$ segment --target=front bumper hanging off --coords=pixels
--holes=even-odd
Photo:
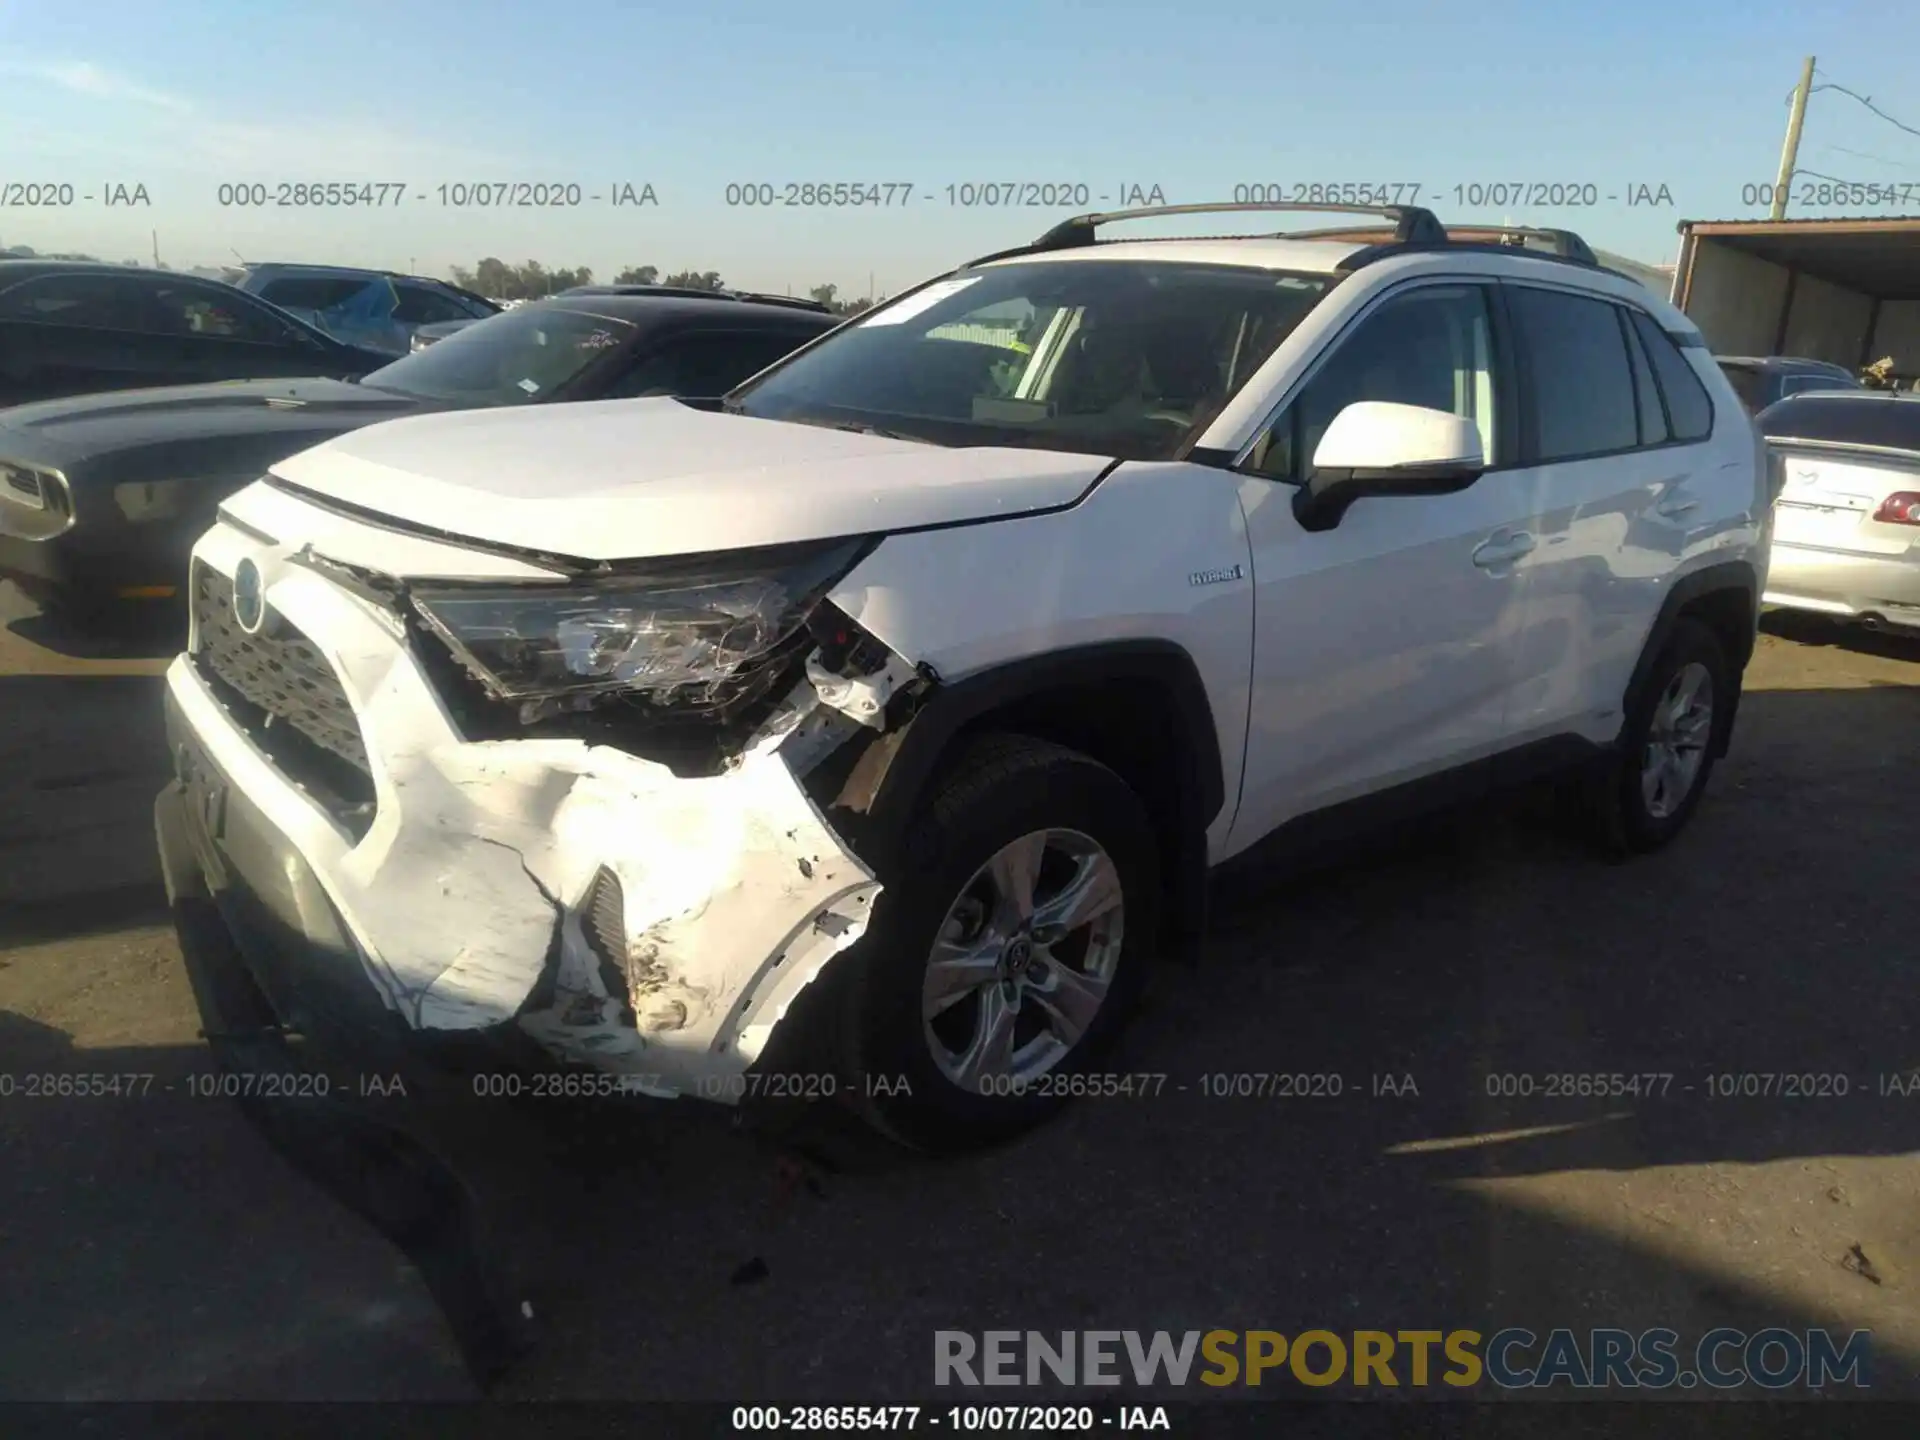
[[[464,741],[388,617],[311,569],[287,566],[273,575],[266,599],[275,615],[326,657],[357,719],[374,794],[373,821],[356,836],[237,721],[228,697],[189,652],[167,672],[167,726],[178,775],[160,801],[162,858],[175,893],[203,885],[261,990],[290,1027],[433,1038],[467,1034],[608,1072],[637,1093],[730,1099],[798,994],[863,933],[879,883],[828,826],[779,749],[784,733],[766,733],[722,774],[692,779],[618,749],[571,740]],[[222,527],[203,540],[198,559],[229,575],[244,538]]]

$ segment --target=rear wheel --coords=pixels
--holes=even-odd
[[[1687,824],[1700,801],[1714,764],[1715,742],[1730,713],[1734,679],[1721,644],[1707,625],[1682,617],[1664,645],[1643,688],[1629,706],[1618,754],[1596,786],[1591,808],[1592,830],[1605,849],[1618,855],[1649,852],[1666,844]]]
[[[1038,1124],[1078,1088],[1073,1084],[1112,1039],[1138,991],[1159,919],[1159,875],[1153,833],[1141,802],[1115,773],[1080,753],[1024,737],[994,736],[973,745],[945,779],[884,880],[871,929],[856,954],[847,1030],[856,1085],[871,1120],[897,1139],[925,1149],[956,1149],[1005,1138]]]

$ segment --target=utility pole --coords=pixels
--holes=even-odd
[[[1812,86],[1815,68],[1815,57],[1809,56],[1805,61],[1801,78],[1793,97],[1787,133],[1774,192],[1770,218],[1775,221],[1784,219],[1792,180],[1794,175],[1806,108]]]

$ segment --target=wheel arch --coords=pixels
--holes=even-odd
[[[1225,776],[1217,724],[1198,667],[1187,649],[1172,641],[1145,639],[1096,643],[1010,661],[940,685],[885,748],[854,796],[841,801],[862,814],[858,827],[861,846],[883,856],[901,843],[912,820],[945,770],[974,737],[996,732],[1030,735],[1086,754],[1117,772],[1142,799],[1160,844],[1166,920],[1163,949],[1186,953],[1205,927],[1208,830],[1225,805]]]
[[[1680,577],[1666,594],[1631,674],[1624,701],[1625,712],[1630,714],[1654,679],[1654,666],[1681,619],[1694,619],[1706,625],[1720,642],[1733,669],[1734,692],[1716,729],[1713,752],[1717,757],[1726,754],[1741,691],[1741,678],[1755,648],[1759,610],[1760,580],[1755,566],[1747,559],[1712,564]]]

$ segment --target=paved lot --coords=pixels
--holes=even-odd
[[[612,1114],[586,1105],[475,1105],[452,1142],[538,1328],[539,1345],[497,1388],[508,1397],[911,1399],[929,1390],[935,1329],[1572,1327],[1834,1326],[1874,1330],[1878,1394],[1920,1392],[1920,1100],[1877,1096],[1878,1077],[1920,1068],[1913,881],[1920,802],[1920,648],[1785,624],[1763,637],[1736,746],[1692,832],[1665,856],[1621,867],[1597,865],[1528,813],[1479,814],[1289,885],[1243,878],[1225,893],[1208,962],[1165,973],[1115,1067],[1168,1076],[1158,1098],[1088,1101],[1016,1148],[954,1164],[903,1160],[867,1144],[827,1109],[747,1125],[691,1102]],[[143,1099],[0,1097],[0,1314],[0,1398],[433,1397],[475,1393],[439,1311],[400,1250],[280,1157],[227,1101],[190,1093],[210,1067],[158,891],[148,808],[166,767],[156,725],[160,662],[76,644],[0,591],[0,1068],[9,1073],[136,1071],[156,1076]],[[1558,1072],[1667,1072],[1664,1099],[1493,1099],[1488,1076]],[[1852,1083],[1846,1099],[1708,1099],[1714,1071],[1841,1073]],[[1346,1094],[1311,1101],[1208,1098],[1206,1073],[1337,1072]],[[1418,1095],[1374,1096],[1372,1076],[1411,1077]]]

